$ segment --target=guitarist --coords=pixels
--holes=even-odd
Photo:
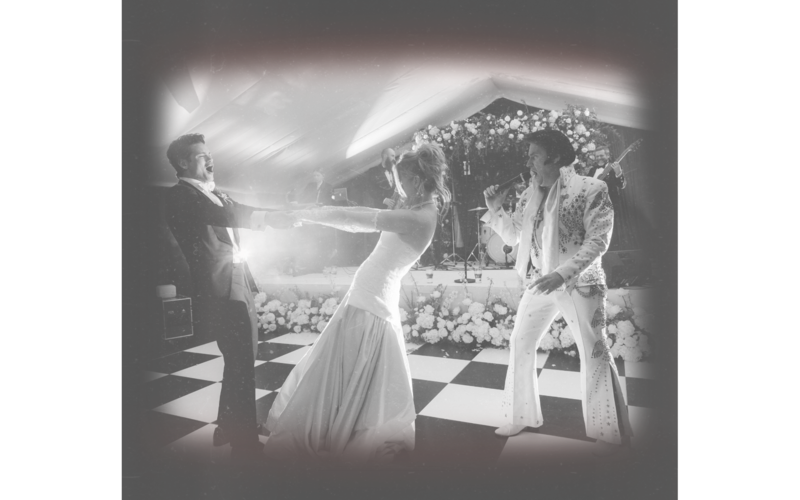
[[[369,170],[370,177],[369,181],[372,186],[373,198],[381,204],[373,208],[389,208],[393,210],[401,208],[403,201],[395,185],[395,180],[391,170],[397,163],[397,156],[395,152],[392,148],[385,148],[381,153],[381,165]]]

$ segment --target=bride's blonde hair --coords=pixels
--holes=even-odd
[[[423,188],[427,192],[432,192],[438,200],[440,208],[440,213],[445,213],[449,207],[451,199],[451,194],[445,183],[448,172],[445,155],[440,146],[434,144],[424,143],[415,150],[404,153],[397,165],[398,172],[405,171],[419,176],[423,181]]]

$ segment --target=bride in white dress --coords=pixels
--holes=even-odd
[[[401,280],[431,243],[438,220],[437,202],[445,207],[451,196],[443,181],[447,168],[441,147],[424,144],[415,151],[405,154],[393,170],[398,191],[406,197],[408,208],[394,211],[357,207],[330,207],[289,213],[297,222],[321,224],[352,232],[383,232],[375,249],[357,271],[352,284],[336,312],[314,345],[298,363],[286,380],[272,406],[266,425],[270,433],[265,449],[266,456],[295,460],[328,458],[361,461],[388,460],[404,449],[413,450],[415,413],[411,379],[399,313]]]

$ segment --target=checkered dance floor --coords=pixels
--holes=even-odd
[[[538,352],[538,376],[545,424],[537,429],[530,428],[513,438],[500,438],[493,431],[502,424],[501,403],[509,356],[508,349],[485,349],[480,351],[464,346],[426,344],[409,354],[416,411],[416,448],[407,459],[426,467],[446,466],[454,464],[497,467],[522,461],[529,464],[584,457],[591,460],[594,440],[586,437],[580,402],[579,358]],[[229,445],[214,448],[212,444],[223,370],[223,360],[215,341],[149,362],[144,367],[141,400],[144,407],[143,434],[147,451],[160,458],[217,463],[227,461],[230,451]],[[289,373],[319,336],[309,333],[275,335],[261,334],[255,370],[258,422],[264,422],[276,396]],[[616,360],[635,436],[632,443],[634,451],[646,445],[658,413],[657,385],[659,380],[656,367],[647,363],[626,363]]]

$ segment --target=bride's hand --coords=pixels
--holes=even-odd
[[[278,211],[274,212],[268,212],[266,220],[266,224],[271,227],[277,229],[287,229],[294,226],[299,222],[296,216],[293,212],[287,211]]]

